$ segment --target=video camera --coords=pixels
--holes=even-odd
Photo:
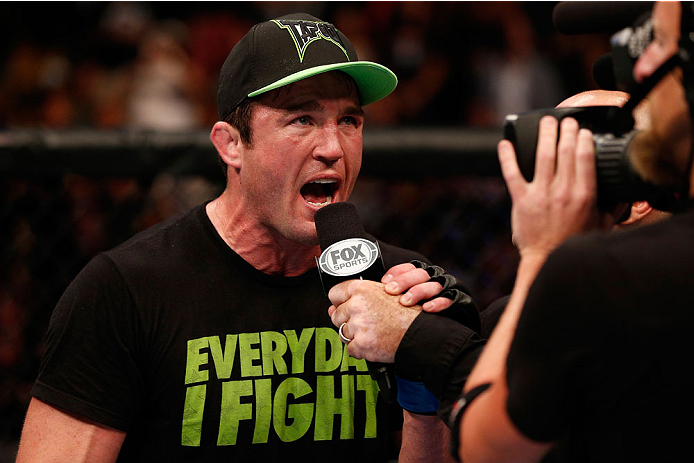
[[[521,172],[528,181],[533,179],[539,120],[546,115],[551,115],[560,121],[565,117],[575,117],[580,127],[592,130],[595,146],[596,159],[598,207],[604,211],[612,211],[618,204],[642,200],[648,201],[654,208],[666,211],[679,211],[686,207],[689,188],[688,174],[682,181],[682,185],[672,186],[657,185],[644,181],[633,168],[629,155],[630,146],[639,133],[634,127],[632,112],[637,105],[664,76],[677,66],[683,67],[685,77],[685,87],[693,119],[694,115],[694,86],[692,82],[694,46],[693,37],[688,31],[694,31],[694,8],[691,4],[683,5],[682,36],[680,44],[680,52],[668,60],[650,76],[641,83],[636,83],[633,78],[633,66],[652,39],[652,24],[649,15],[641,15],[632,27],[625,28],[614,34],[611,40],[612,52],[594,65],[595,78],[602,88],[626,91],[632,95],[624,107],[608,106],[545,109],[507,116],[504,123],[504,137],[513,143]],[[570,5],[557,16],[569,18],[577,12],[576,7]]]
[[[621,117],[621,108],[616,106],[593,106],[544,109],[525,113],[508,115],[504,124],[504,137],[514,144],[520,169],[527,182],[532,180],[534,172],[539,120],[546,115],[551,115],[560,121],[565,117],[571,117],[577,120],[581,128],[592,130],[595,146],[597,182],[598,207],[604,211],[610,211],[619,204],[641,200],[645,200],[659,210],[674,210],[680,195],[668,188],[655,186],[642,180],[632,167],[628,156],[630,144],[639,131],[634,129],[633,119]]]

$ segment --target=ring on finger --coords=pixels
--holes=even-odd
[[[342,342],[346,344],[350,343],[353,339],[354,338],[349,338],[344,335],[343,330],[343,329],[346,324],[346,322],[345,322],[341,324],[338,330],[338,333],[340,338]]]

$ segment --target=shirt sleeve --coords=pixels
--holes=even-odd
[[[438,413],[446,423],[450,407],[460,395],[462,388],[483,348],[484,342],[475,331],[447,317],[422,312],[415,319],[405,334],[396,353],[395,362],[397,373],[409,379],[422,381],[431,392],[439,399],[441,406]]]
[[[31,391],[33,396],[56,407],[120,430],[128,430],[139,407],[142,374],[137,362],[138,352],[136,331],[137,319],[130,294],[120,274],[111,260],[103,254],[96,257],[86,266],[69,286],[59,301],[52,315],[46,338],[46,350],[42,360],[38,377]]]

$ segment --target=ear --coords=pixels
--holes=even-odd
[[[632,203],[631,209],[631,213],[629,217],[626,221],[622,222],[621,225],[628,225],[639,221],[649,214],[653,209],[651,205],[646,201],[636,201]]]
[[[220,120],[213,127],[210,135],[210,139],[224,163],[233,168],[237,169],[241,169],[241,149],[243,145],[238,130],[233,127],[229,124]]]

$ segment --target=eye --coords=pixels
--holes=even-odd
[[[342,118],[342,123],[348,125],[355,126],[355,127],[359,125],[359,121],[355,117],[351,116],[346,116]]]
[[[302,125],[308,125],[310,121],[310,118],[307,116],[302,116],[295,118],[292,122],[293,124]]]

